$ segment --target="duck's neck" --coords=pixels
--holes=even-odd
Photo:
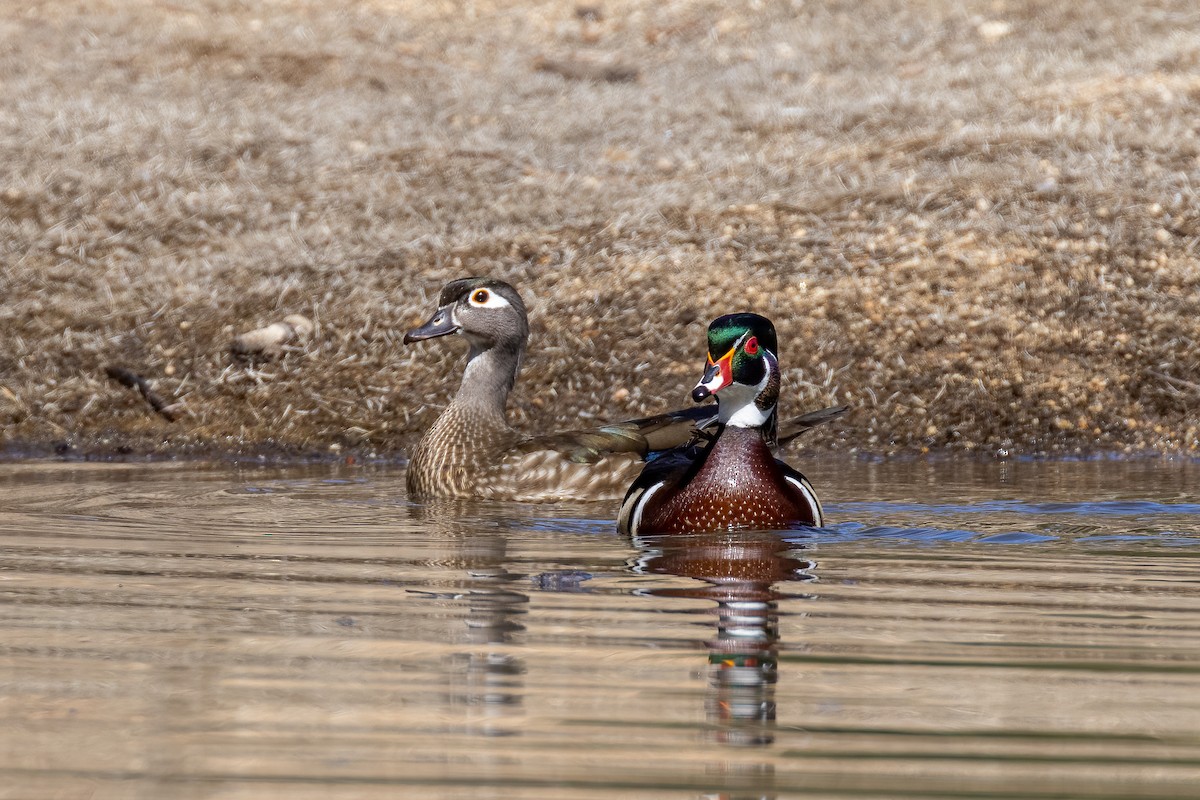
[[[763,449],[770,453],[765,441],[762,429],[757,427],[746,427],[731,425],[727,425],[722,428],[716,444],[727,450]]]
[[[745,429],[759,429],[768,422],[775,408],[773,404],[766,407],[760,407],[753,397],[748,402],[741,398],[730,398],[726,396],[722,396],[719,401],[718,418],[721,423],[730,427]]]
[[[479,351],[472,347],[460,387],[452,403],[456,407],[503,420],[508,396],[514,384],[521,357],[520,351],[509,348],[497,347]]]
[[[755,385],[734,383],[724,389],[718,398],[718,421],[729,428],[754,429],[770,445],[775,445],[776,421],[775,413],[780,384],[779,372],[772,356],[767,351],[768,363],[762,379]]]

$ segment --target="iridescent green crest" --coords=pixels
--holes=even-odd
[[[731,368],[733,379],[741,383],[756,384],[762,375],[761,354],[763,349],[768,350],[778,358],[777,339],[775,329],[771,321],[760,315],[748,311],[720,316],[710,324],[708,331],[709,360],[715,363],[728,356],[731,350],[741,343],[741,347],[733,354]],[[754,339],[754,346],[745,346]]]

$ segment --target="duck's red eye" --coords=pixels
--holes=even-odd
[[[752,337],[746,341],[743,347],[744,352],[749,355],[757,355],[758,351],[758,343],[756,337]]]

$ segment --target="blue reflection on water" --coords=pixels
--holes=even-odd
[[[923,505],[904,503],[847,503],[825,507],[832,521],[821,529],[806,528],[778,532],[790,543],[840,543],[868,540],[891,540],[933,544],[974,543],[1008,545],[1033,545],[1055,542],[1094,544],[1117,543],[1156,543],[1177,546],[1200,545],[1200,506],[1147,503],[1120,503],[1121,507],[1139,510],[1120,514],[1112,510],[1114,503],[1044,504],[1055,507],[1070,505],[1089,509],[1090,513],[1075,511],[1073,519],[1064,519],[1060,510],[1038,512],[1032,503],[983,503],[976,505]],[[520,528],[588,536],[615,536],[614,522],[604,518],[542,517],[522,520]],[[1024,514],[1020,525],[1007,526],[1016,520],[995,517],[1000,510]],[[977,515],[977,526],[961,526],[961,515]],[[1052,520],[1038,521],[1034,515],[1041,513],[1056,515]],[[1145,513],[1150,506],[1161,509],[1159,514]],[[871,521],[846,519],[853,516],[870,517]],[[943,527],[935,523],[940,519],[952,523]],[[1096,506],[1107,509],[1097,513]],[[1197,509],[1188,513],[1179,509]]]
[[[1103,515],[1120,515],[1177,514],[1200,515],[1200,503],[1164,503],[1149,501],[1107,501],[1030,503],[1013,500],[1009,501],[984,501],[967,504],[928,504],[904,502],[849,502],[826,505],[826,512],[851,513],[887,513],[914,512],[934,514],[959,513],[978,513],[982,514],[1003,513]]]

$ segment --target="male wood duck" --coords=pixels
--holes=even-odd
[[[424,435],[412,453],[407,473],[407,491],[412,498],[469,498],[534,502],[561,500],[618,500],[638,473],[647,454],[683,445],[695,435],[697,428],[713,418],[712,409],[700,407],[590,429],[530,436],[511,428],[504,412],[525,352],[529,329],[525,306],[518,292],[506,282],[487,278],[466,278],[447,283],[441,292],[436,311],[425,324],[406,333],[405,344],[455,334],[463,336],[468,342],[468,360],[457,395]]]
[[[708,364],[692,395],[697,402],[718,394],[718,423],[710,441],[676,449],[652,459],[626,494],[619,515],[618,528],[626,534],[705,532],[733,529],[777,530],[800,526],[821,526],[824,520],[821,504],[810,482],[799,472],[774,456],[771,449],[777,442],[777,402],[781,382],[776,333],[771,321],[756,314],[740,313],[721,316],[708,327]],[[799,419],[810,427],[842,414],[846,407],[824,409]]]

